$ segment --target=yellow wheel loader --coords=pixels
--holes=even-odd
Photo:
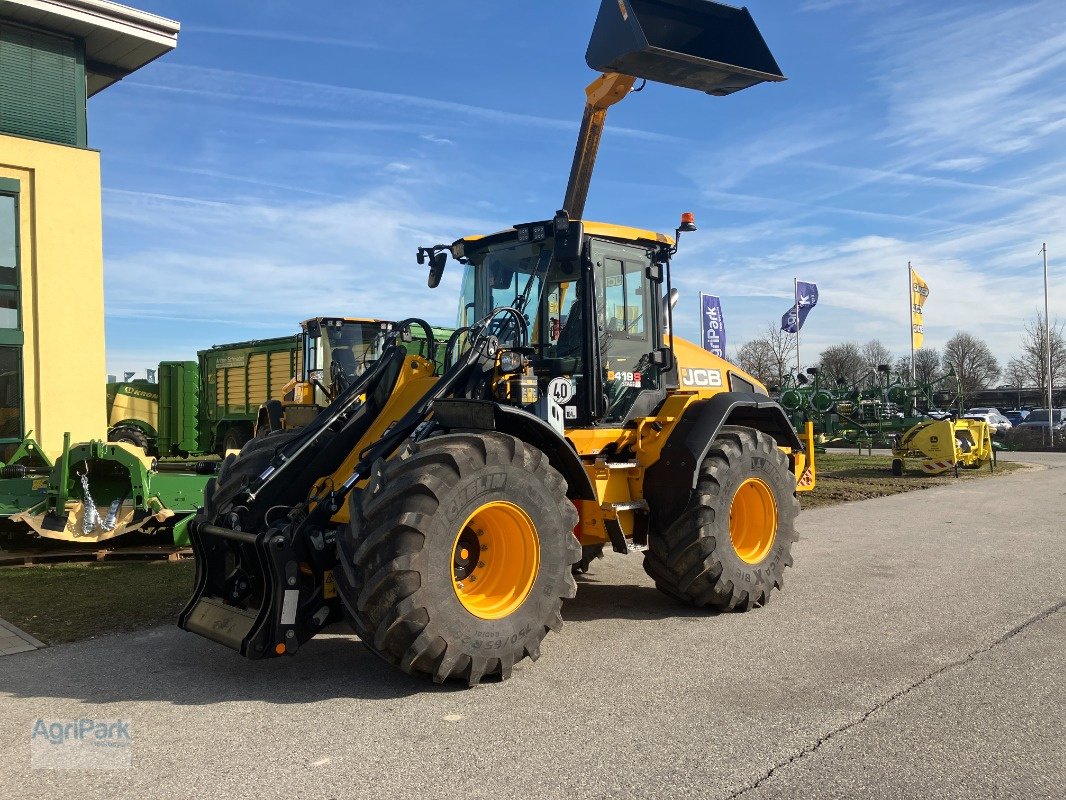
[[[543,637],[562,624],[561,604],[578,589],[573,574],[606,548],[640,558],[660,591],[700,609],[746,610],[766,602],[791,563],[798,491],[814,488],[813,431],[800,440],[783,410],[751,375],[672,334],[671,263],[681,232],[696,229],[689,214],[672,237],[646,230],[582,220],[566,209],[553,217],[418,250],[434,288],[450,256],[464,266],[458,327],[446,342],[437,342],[425,321],[398,322],[381,356],[302,429],[273,431],[226,459],[190,532],[198,563],[194,595],[178,624],[254,659],[295,653],[331,620],[345,618],[370,650],[407,673],[475,685],[485,676],[509,677],[516,661],[538,658]],[[722,94],[780,75],[747,12],[700,0],[607,0],[592,43],[631,40],[651,25],[655,45],[641,37],[637,56],[610,55],[611,68]],[[582,209],[606,106],[593,84],[579,142],[566,202]],[[429,357],[407,354],[401,344],[411,330],[424,331]],[[715,49],[749,60],[765,71],[723,63]],[[662,28],[670,20],[684,40],[662,39]],[[633,83],[624,74],[604,76],[598,83]]]

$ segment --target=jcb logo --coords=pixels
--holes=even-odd
[[[722,376],[719,370],[696,368],[690,368],[681,370],[681,382],[683,386],[700,387],[710,387],[715,388],[723,386]]]

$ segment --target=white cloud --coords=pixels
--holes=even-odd
[[[361,108],[382,107],[410,112],[433,111],[483,123],[502,124],[517,128],[542,128],[569,131],[577,130],[578,122],[516,112],[409,94],[366,89],[311,81],[305,81],[213,68],[167,63],[154,64],[152,73],[159,82],[142,78],[132,78],[124,84],[144,90],[216,99],[230,103],[236,102],[274,106],[323,109],[333,112],[358,104]],[[613,134],[649,141],[676,142],[682,140],[671,135],[620,126],[611,128]]]
[[[945,171],[955,171],[972,172],[980,169],[988,164],[988,159],[983,157],[961,157],[937,161],[930,164],[930,168],[934,170]]]
[[[364,50],[383,50],[382,44],[342,38],[300,35],[289,32],[213,26],[182,26],[181,35],[183,39],[189,36],[212,35],[257,39],[269,41],[280,41],[301,44],[310,44],[320,46],[332,46]]]
[[[1066,20],[1060,0],[1041,0],[1024,4],[988,5],[964,4],[954,9],[919,12],[917,3],[908,12],[884,17],[872,45],[885,64],[881,82],[888,96],[889,136],[916,148],[937,144],[971,159],[976,155],[1007,155],[1030,149],[1041,140],[1066,128],[1066,95],[1061,91],[1060,73],[1066,62]]]
[[[299,320],[320,315],[375,316],[390,319],[419,315],[437,324],[453,324],[462,266],[451,262],[439,289],[427,289],[425,269],[414,262],[415,247],[506,227],[500,220],[463,217],[420,209],[417,196],[395,188],[381,188],[344,202],[226,203],[140,192],[107,191],[105,207],[106,218],[139,228],[152,243],[108,258],[106,268],[106,311],[110,321],[133,321],[146,337],[165,331],[166,346],[156,352],[135,340],[111,338],[107,359],[112,373],[130,363],[154,363],[165,358],[192,358],[196,350],[221,342],[296,332]]]

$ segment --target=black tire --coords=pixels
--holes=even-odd
[[[577,593],[570,566],[581,558],[581,548],[573,533],[578,514],[566,495],[566,483],[541,451],[511,436],[490,432],[445,435],[429,439],[378,467],[361,498],[352,497],[352,525],[338,535],[339,568],[335,573],[337,588],[351,626],[370,650],[411,675],[432,677],[434,681],[463,680],[473,687],[485,676],[509,677],[514,664],[524,658],[538,659],[543,636],[562,625],[561,602]],[[477,616],[460,601],[457,558],[463,537],[472,533],[474,515],[493,503],[505,503],[522,511],[533,528],[540,563],[528,591],[513,601],[519,604],[495,620]]]
[[[108,434],[108,442],[121,442],[130,444],[141,448],[148,454],[150,449],[150,444],[148,436],[143,430],[131,425],[121,425],[110,430]]]
[[[232,450],[241,450],[248,443],[251,438],[248,431],[242,425],[233,425],[227,429],[223,437],[220,455],[225,457],[227,451]]]
[[[792,565],[791,547],[796,537],[794,525],[800,507],[795,495],[795,480],[785,455],[768,435],[747,427],[723,426],[700,468],[697,484],[686,509],[666,531],[649,530],[649,550],[645,553],[644,567],[661,591],[687,604],[722,610],[745,610],[766,603],[773,588],[782,588],[784,568]],[[731,511],[737,491],[749,478],[765,488],[776,506],[776,528],[758,553],[750,552],[751,561],[741,558],[731,539]]]
[[[236,490],[260,475],[272,459],[277,448],[296,437],[300,431],[277,431],[265,437],[257,437],[242,448],[239,454],[226,456],[220,465],[217,477],[209,479],[204,489],[204,508],[205,516],[208,520],[215,521],[219,514],[227,510],[221,507],[215,507],[214,499],[216,495],[220,497],[232,497]]]
[[[892,476],[901,477],[904,473],[904,463],[902,459],[896,458],[892,460],[891,469]]]

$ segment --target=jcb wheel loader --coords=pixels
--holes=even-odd
[[[487,675],[509,676],[516,661],[539,658],[541,639],[562,624],[561,603],[577,591],[572,571],[607,546],[620,554],[643,553],[647,572],[664,593],[698,607],[745,610],[766,602],[790,563],[798,492],[814,486],[813,430],[801,441],[783,410],[751,375],[673,334],[670,265],[681,232],[696,229],[689,214],[672,237],[650,231],[575,219],[565,208],[550,219],[418,250],[419,263],[430,262],[429,286],[436,287],[449,256],[464,265],[458,326],[446,343],[437,343],[425,321],[398,322],[381,357],[304,428],[271,432],[226,460],[190,532],[197,561],[196,589],[178,624],[254,658],[293,654],[330,621],[344,617],[371,651],[410,674],[477,683]],[[605,0],[596,28],[611,40],[622,26],[649,24],[655,44],[638,60],[611,54],[612,67],[721,94],[779,75],[710,58],[719,45],[734,57],[750,50],[760,69],[773,61],[746,11],[699,0]],[[593,83],[566,198],[582,209],[604,114],[625,92],[601,94],[602,84],[633,85],[630,76],[614,73]],[[710,25],[709,35],[686,39],[682,59],[660,29],[673,18],[686,34]],[[425,331],[429,357],[407,354],[397,340],[414,327]],[[677,69],[652,69],[674,59]]]

